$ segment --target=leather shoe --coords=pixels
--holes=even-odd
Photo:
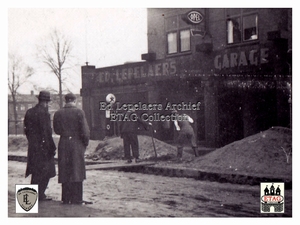
[[[93,204],[93,202],[86,201],[82,200],[84,201],[77,201],[71,202],[71,204],[82,205]]]

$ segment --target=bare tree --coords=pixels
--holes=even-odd
[[[32,68],[25,64],[22,58],[18,55],[14,53],[15,54],[10,53],[8,59],[8,86],[12,99],[14,115],[15,122],[18,118],[16,106],[17,101],[16,98],[18,93],[18,89],[26,82],[29,77],[33,75],[34,71],[33,68]]]
[[[65,80],[63,76],[63,71],[68,69],[68,63],[71,63],[70,59],[71,59],[72,44],[70,40],[64,35],[56,29],[50,34],[50,38],[44,41],[42,45],[38,46],[38,55],[44,64],[46,64],[56,76],[58,78],[59,86],[59,92],[58,90],[59,97],[59,101],[60,109],[63,105],[63,97],[62,99],[63,85]]]

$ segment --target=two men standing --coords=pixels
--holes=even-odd
[[[58,182],[62,184],[62,200],[64,204],[87,204],[92,202],[87,202],[82,200],[83,192],[83,181],[86,177],[84,154],[89,142],[90,132],[85,116],[84,111],[76,107],[76,96],[71,93],[65,95],[66,103],[64,107],[56,112],[54,116],[53,126],[55,133],[59,134],[60,138],[58,146]],[[52,133],[50,115],[48,111],[48,102],[51,101],[50,96],[50,92],[46,91],[41,91],[38,97],[39,103],[34,107],[27,111],[24,120],[25,133],[28,141],[28,157],[26,173],[26,177],[32,174],[31,184],[38,184],[39,188],[39,200],[50,200],[44,193],[47,187],[50,178],[56,176],[54,158],[56,147],[52,137]]]

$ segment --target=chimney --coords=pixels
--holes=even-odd
[[[31,93],[31,97],[32,96],[34,95],[34,91],[32,89],[30,93]]]

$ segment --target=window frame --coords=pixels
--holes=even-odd
[[[257,10],[249,11],[242,11],[245,10],[250,10],[248,9],[240,9],[239,14],[237,14],[227,15],[227,10],[225,11],[226,13],[226,42],[228,46],[235,45],[243,44],[251,42],[255,42],[259,40],[259,18]],[[256,35],[254,39],[248,38],[249,39],[245,39],[245,32],[246,28],[245,21],[244,21],[246,17],[251,17],[249,16],[254,16],[255,24],[255,34],[253,35]],[[231,36],[230,38],[230,35],[229,30],[230,28],[228,23],[231,19],[232,21],[236,20],[240,21],[239,29],[240,33],[240,41],[234,42],[236,41],[230,42],[230,39],[232,37],[233,38],[234,37],[234,33],[232,32]]]
[[[178,31],[179,35],[178,39],[179,43],[179,53],[181,53],[190,52],[191,50],[191,33],[190,29],[182,29]],[[187,50],[183,50],[184,43],[183,43],[185,39],[181,37],[182,32],[185,32],[183,31],[187,31],[187,32],[189,35],[187,39],[185,40],[188,40],[188,48]]]
[[[191,27],[188,25],[183,25],[180,23],[181,15],[176,15],[176,25],[173,26],[168,29],[168,26],[167,28],[168,21],[165,21],[166,45],[166,52],[167,56],[176,55],[181,54],[190,53],[192,48],[191,44]],[[181,34],[183,31],[187,31],[189,32],[188,43],[189,41],[189,46],[187,50],[182,50],[183,45],[184,46],[182,41]],[[171,52],[169,51],[170,49],[169,35],[173,33],[176,37],[176,50],[174,53],[173,51]],[[172,17],[174,22],[174,16],[172,16],[168,18],[165,19],[172,19]]]

